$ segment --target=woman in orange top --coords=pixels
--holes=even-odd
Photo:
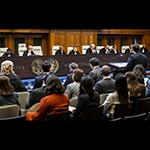
[[[64,95],[64,88],[61,82],[58,77],[54,76],[56,77],[51,77],[51,78],[47,80],[46,91],[45,91],[47,96],[43,97],[40,102],[38,106],[38,107],[37,111],[33,112],[27,112],[26,116],[26,120],[31,121],[38,120],[42,120],[48,115],[55,115],[65,113],[69,111],[68,109],[69,105],[69,99],[68,97]]]

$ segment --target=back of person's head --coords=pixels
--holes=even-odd
[[[145,76],[146,74],[145,70],[142,64],[138,64],[134,67],[133,71],[135,74],[140,73],[144,74],[142,75]]]
[[[98,58],[92,57],[94,58],[90,58],[89,60],[89,64],[91,64],[93,66],[99,66],[100,64],[100,62]]]
[[[90,95],[94,94],[93,93],[93,89],[94,83],[92,79],[90,77],[86,76],[81,79],[80,88],[80,94],[84,93]]]
[[[13,69],[14,65],[12,61],[8,60],[6,60],[2,62],[1,65],[1,72],[5,74],[7,74],[14,73]]]
[[[109,75],[111,72],[110,67],[106,65],[105,64],[102,68],[102,74],[105,76],[109,76]]]
[[[49,72],[51,67],[51,65],[49,61],[45,60],[42,64],[43,73],[44,72]]]
[[[118,98],[121,103],[128,103],[128,89],[126,76],[122,74],[117,74],[115,78],[115,83],[116,89],[118,96]]]
[[[137,77],[136,76],[133,72],[129,71],[125,73],[125,75],[127,79],[128,84],[134,84],[138,83]]]
[[[140,47],[139,44],[134,44],[132,47],[133,51],[135,52],[139,52],[140,51]]]
[[[8,48],[6,52],[8,53],[12,53],[12,49],[10,48]]]
[[[84,74],[84,71],[81,69],[74,69],[73,73],[73,77],[74,81],[79,82],[80,82]]]
[[[62,84],[60,79],[56,76],[52,76],[52,77],[47,79],[46,84],[46,95],[55,94],[63,94],[65,90]]]
[[[7,76],[1,75],[0,76],[0,93],[1,97],[3,95],[8,95],[12,94],[14,90],[12,85],[10,84],[10,80]]]
[[[78,69],[79,67],[77,63],[73,62],[69,64],[70,73],[71,71],[72,73],[74,69]]]

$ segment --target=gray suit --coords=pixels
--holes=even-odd
[[[89,73],[89,77],[93,79],[94,83],[95,83],[101,79],[102,79],[103,75],[102,77],[102,69],[98,66],[94,67],[94,69]]]
[[[111,92],[115,90],[115,80],[110,77],[104,77],[102,80],[98,81],[95,85],[95,89],[99,94]]]
[[[65,92],[65,96],[66,94],[69,98],[70,99],[74,97],[78,96],[79,92],[80,82],[73,81],[75,82],[72,83],[67,85],[66,91]]]

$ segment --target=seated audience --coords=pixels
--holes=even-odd
[[[79,88],[81,79],[84,73],[83,70],[79,69],[75,69],[73,72],[73,83],[68,84],[66,89],[65,94],[66,95],[68,96],[70,100],[73,98],[78,96],[79,92]]]
[[[146,75],[145,69],[144,69],[143,65],[139,64],[138,64],[134,67],[133,72],[133,73],[137,78],[139,83],[145,84],[144,83],[144,78]]]
[[[35,121],[46,120],[44,119],[50,116],[62,114],[66,113],[70,110],[68,109],[69,105],[69,101],[68,97],[64,95],[64,88],[60,80],[56,77],[52,77],[47,80],[47,83],[45,91],[47,96],[43,97],[40,101],[39,105],[38,105],[37,109],[32,112],[31,108],[30,110],[26,115],[26,120],[31,121]],[[36,103],[35,105],[37,105]]]
[[[6,60],[2,62],[1,65],[1,72],[2,74],[7,76],[8,77],[9,77],[11,85],[13,86],[15,92],[27,91],[26,87],[25,87],[20,78],[14,71],[14,66],[13,62],[9,60]]]
[[[40,75],[35,77],[35,81],[34,84],[33,89],[40,88],[44,83],[45,85],[45,81],[48,80],[46,79],[56,74],[53,73],[52,66],[48,60],[46,60],[42,63],[42,67],[43,73]]]
[[[26,49],[23,53],[23,56],[34,56],[35,54],[33,50],[33,49],[32,45],[28,45],[27,50]]]
[[[125,75],[127,79],[128,87],[128,89],[130,93],[130,100],[133,101],[137,99],[138,98],[145,97],[145,85],[138,82],[138,80],[136,76],[133,72],[126,72]]]
[[[1,75],[0,76],[0,106],[5,105],[10,105],[15,104],[20,105],[18,101],[17,96],[18,95],[14,94],[14,89],[12,85],[10,84],[10,80],[7,76]]]
[[[93,79],[94,84],[101,79],[102,79],[103,75],[102,77],[102,70],[100,66],[100,62],[98,58],[92,57],[94,58],[90,58],[89,61],[90,68],[93,69],[89,72],[88,76],[92,79]]]
[[[115,81],[110,75],[111,71],[109,66],[105,65],[102,67],[102,72],[103,78],[97,82],[96,81],[95,88],[95,89],[99,94],[113,92],[115,89]]]
[[[123,117],[130,114],[131,110],[130,102],[130,98],[127,85],[127,81],[126,77],[122,74],[117,74],[115,80],[116,80],[115,84],[116,90],[112,93],[109,94],[103,104],[104,106],[104,112],[105,116],[109,119],[113,119],[121,117]]]
[[[85,77],[83,77],[81,81],[79,94],[78,96],[78,100],[76,108],[74,112],[73,113],[73,118],[76,120],[85,120],[89,121],[94,120],[100,120],[100,114],[98,110],[99,102],[99,95],[93,88],[93,83],[92,79],[87,76]]]
[[[69,69],[70,73],[66,75],[66,81],[64,83],[64,87],[66,88],[68,84],[72,83],[73,81],[73,76],[72,78],[74,69],[79,69],[79,67],[77,63],[73,62],[69,64]]]

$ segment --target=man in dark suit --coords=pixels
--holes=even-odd
[[[33,50],[33,49],[32,45],[29,45],[27,49],[27,50],[24,51],[23,56],[34,56],[35,54]]]
[[[3,53],[2,57],[10,57],[15,56],[15,55],[12,50],[13,49],[8,48],[4,54]]]
[[[78,51],[77,47],[73,47],[73,48],[69,53],[68,55],[80,55],[80,53]]]
[[[98,58],[92,57],[94,58],[89,59],[89,64],[91,69],[93,69],[89,72],[88,76],[93,79],[94,83],[95,84],[98,80],[102,79],[102,70],[100,66],[100,62]]]
[[[138,44],[134,44],[132,48],[134,52],[134,54],[129,57],[127,63],[127,65],[125,69],[127,71],[132,71],[134,67],[138,64],[144,65],[143,66],[145,69],[147,66],[147,57],[143,54],[140,52],[140,46]]]
[[[74,63],[76,62],[71,62],[73,63],[69,64],[69,68],[70,74],[67,74],[66,79],[66,81],[64,83],[64,87],[66,88],[68,84],[72,83],[74,81],[72,75],[73,77],[73,72],[74,70],[79,68],[78,64]]]
[[[46,80],[50,77],[54,75],[55,75],[52,71],[51,69],[52,65],[46,60],[45,60],[42,65],[43,72],[42,75],[40,75],[36,77],[35,78],[35,82],[33,88],[34,89],[39,88],[46,84]]]
[[[65,47],[61,46],[59,48],[55,53],[55,55],[66,55],[65,50],[64,52],[64,48]]]
[[[95,44],[90,44],[90,47],[86,50],[86,54],[97,54],[97,50],[96,49]]]

